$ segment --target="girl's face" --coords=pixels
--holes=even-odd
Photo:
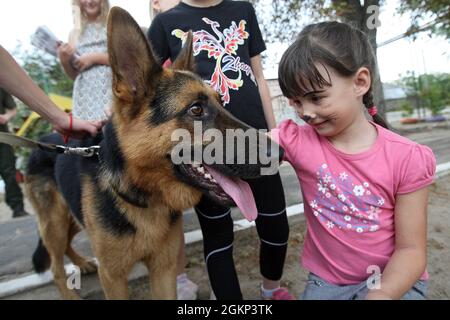
[[[102,0],[79,0],[79,5],[82,12],[90,20],[96,19],[101,13],[102,5]]]
[[[331,67],[324,68],[322,65],[317,65],[318,69],[322,75],[332,85],[315,90],[311,88],[302,96],[295,97],[289,100],[289,104],[294,107],[300,117],[317,131],[320,135],[328,137],[333,137],[339,134],[353,123],[360,120],[364,115],[364,110],[362,106],[362,97],[368,90],[370,86],[370,72],[365,68],[361,68],[354,76],[348,77],[342,77]]]
[[[179,0],[152,0],[152,5],[155,11],[158,12],[164,12],[176,6],[181,1]]]

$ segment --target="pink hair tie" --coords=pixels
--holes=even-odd
[[[369,108],[368,107],[368,112],[372,117],[376,115],[378,111],[376,106],[375,105],[373,106]]]

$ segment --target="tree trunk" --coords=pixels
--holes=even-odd
[[[367,8],[372,5],[380,7],[380,0],[365,0],[363,6],[359,0],[346,0],[346,9],[340,14],[343,20],[366,33],[373,48],[376,60],[377,60],[377,44],[376,39],[377,31],[377,27],[369,28],[367,24],[368,18],[374,13],[367,13]],[[380,75],[379,75],[378,66],[373,79],[372,90],[375,104],[379,110],[379,114],[385,118],[386,108]],[[333,0],[334,5],[342,4],[342,0]]]

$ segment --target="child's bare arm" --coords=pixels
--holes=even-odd
[[[62,66],[66,74],[74,81],[79,72],[72,64],[73,57],[76,52],[75,30],[72,30],[69,35],[69,39],[68,43],[62,43],[59,45],[57,53]]]
[[[271,97],[269,88],[267,82],[264,77],[262,65],[261,55],[259,54],[251,58],[251,64],[252,70],[258,85],[258,89],[261,97],[265,117],[269,130],[276,127],[276,122],[273,110]]]
[[[91,53],[87,53],[76,59],[75,58],[74,64],[79,71],[82,71],[87,69],[95,65],[109,65],[109,59],[108,54],[100,52],[93,52]]]
[[[427,216],[428,188],[426,187],[414,192],[402,195],[397,195],[396,199],[395,214],[395,250],[384,270],[381,281],[381,288],[370,290],[367,299],[399,299],[409,290],[410,290],[426,269],[427,254],[426,250],[427,240]]]
[[[72,65],[71,60],[75,52],[75,48],[73,45],[66,43],[62,43],[58,48],[58,56],[62,66],[66,74],[74,81],[78,74],[78,70],[75,69]]]

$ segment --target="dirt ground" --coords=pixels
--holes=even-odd
[[[428,228],[428,271],[430,275],[428,299],[450,299],[450,221],[449,217],[450,183],[450,174],[433,183],[430,189]],[[235,233],[234,256],[243,294],[245,299],[259,299],[259,291],[260,277],[258,261],[258,250],[259,244],[256,229],[252,229]],[[291,293],[298,297],[304,290],[306,284],[307,272],[300,264],[299,259],[305,233],[305,223],[304,216],[290,217],[290,239],[282,284],[290,289]],[[199,299],[209,299],[210,291],[202,255],[202,243],[187,247],[188,267],[188,276],[194,281],[200,285],[199,294]],[[148,287],[147,282],[142,280],[131,283],[132,299],[146,299]],[[96,299],[102,297],[92,296],[87,298]]]

